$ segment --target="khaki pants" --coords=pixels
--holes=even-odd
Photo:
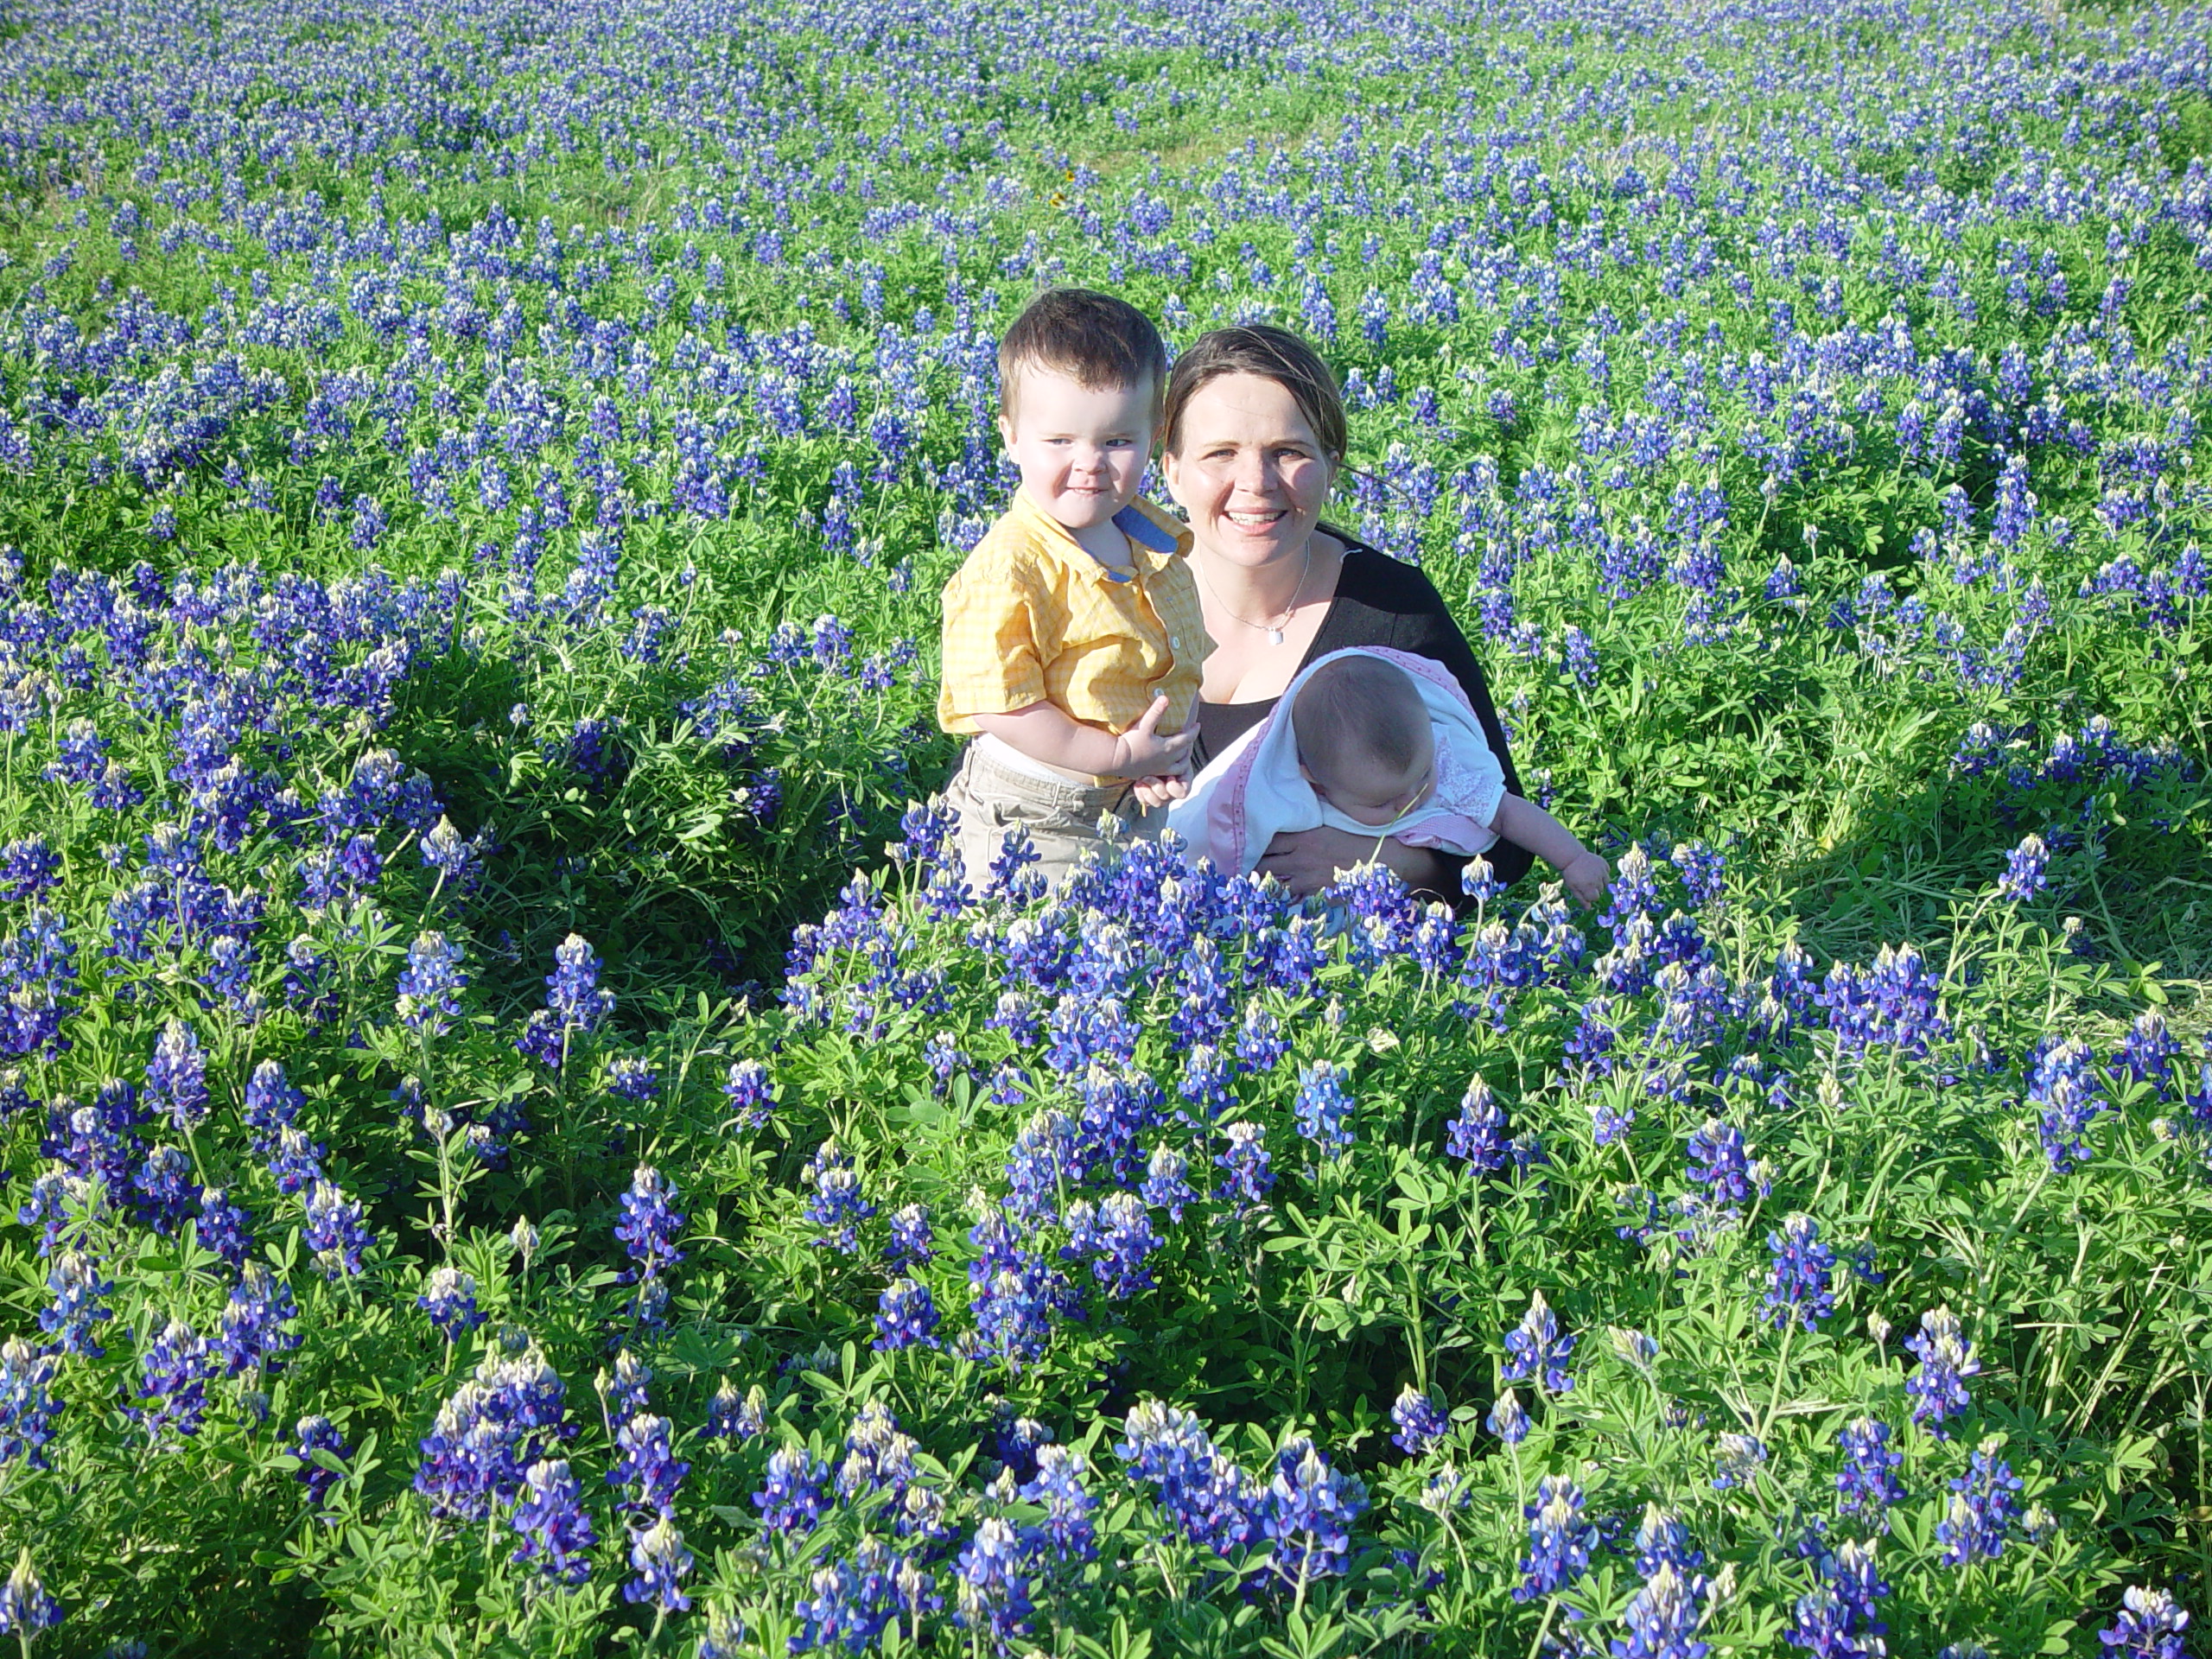
[[[1018,825],[1025,828],[1039,861],[1026,868],[1039,873],[1056,887],[1074,870],[1085,848],[1108,849],[1098,823],[1103,813],[1120,820],[1130,839],[1155,839],[1166,827],[1166,810],[1142,808],[1127,781],[1096,785],[1036,778],[1006,766],[971,741],[956,770],[943,798],[958,814],[957,845],[970,889],[980,898],[990,882],[992,863],[1002,849],[1005,835]]]

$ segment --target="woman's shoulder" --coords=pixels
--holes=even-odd
[[[1332,528],[1330,531],[1344,544],[1335,601],[1330,618],[1332,633],[1348,629],[1363,635],[1384,632],[1392,638],[1362,639],[1359,643],[1394,643],[1409,629],[1425,637],[1440,625],[1457,634],[1458,628],[1435,586],[1423,572]]]

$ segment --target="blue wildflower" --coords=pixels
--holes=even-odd
[[[1508,1332],[1504,1339],[1508,1357],[1503,1374],[1507,1382],[1538,1380],[1540,1387],[1551,1393],[1564,1393],[1572,1389],[1574,1379],[1566,1367],[1577,1341],[1573,1335],[1563,1332],[1556,1316],[1540,1291],[1533,1293],[1529,1307],[1518,1328]]]
[[[1529,1548],[1519,1565],[1522,1580],[1512,1591],[1513,1599],[1524,1601],[1550,1596],[1567,1587],[1586,1571],[1598,1535],[1597,1529],[1583,1517],[1584,1496],[1579,1485],[1565,1476],[1544,1476],[1535,1502],[1524,1507],[1523,1514],[1529,1522]]]

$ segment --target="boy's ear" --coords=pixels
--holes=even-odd
[[[1014,442],[1014,427],[1010,415],[1002,409],[996,417],[996,423],[1003,447],[1010,451]]]

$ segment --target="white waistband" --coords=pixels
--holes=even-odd
[[[1026,777],[1065,785],[1087,784],[1089,779],[1077,777],[1029,757],[995,734],[986,733],[978,735],[976,741],[980,751],[995,763]]]

